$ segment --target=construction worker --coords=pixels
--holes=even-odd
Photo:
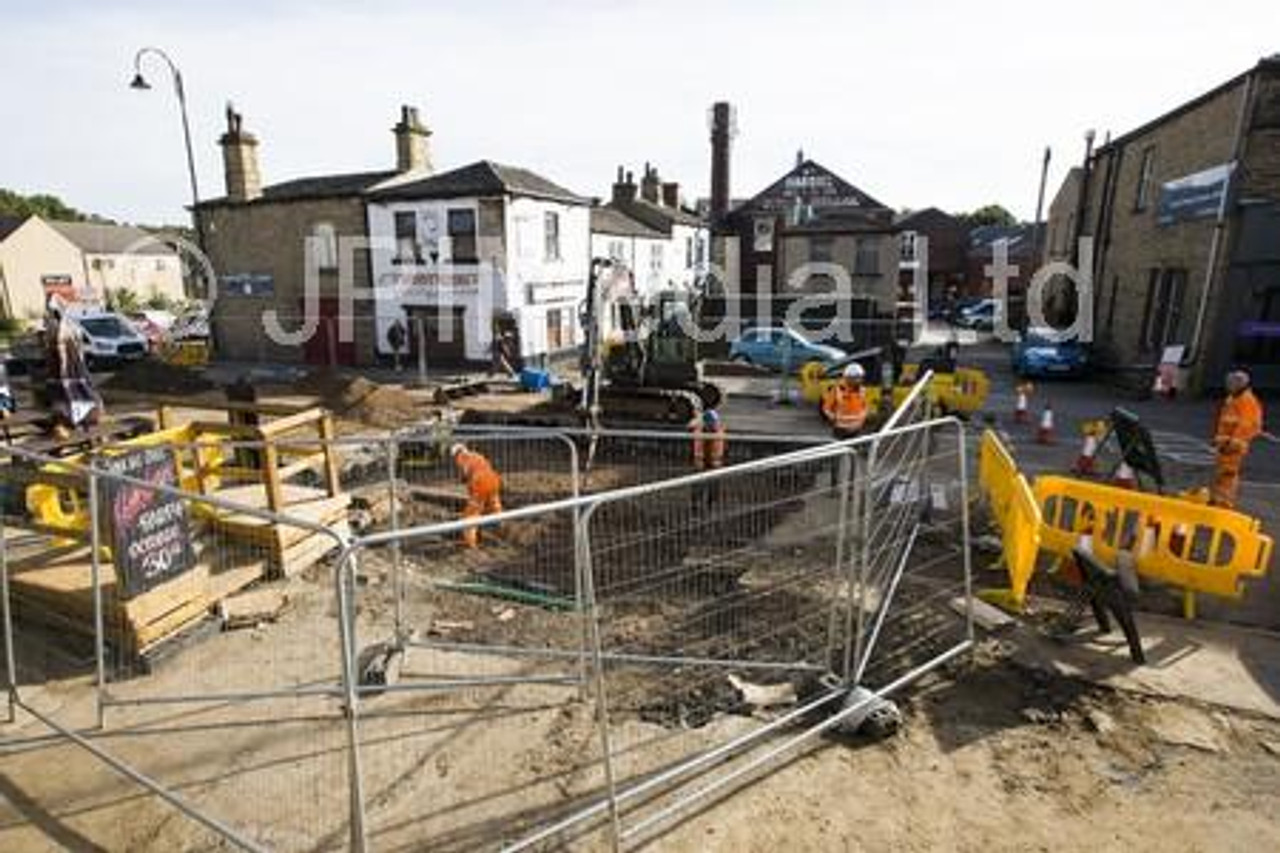
[[[867,418],[868,406],[863,384],[865,373],[861,365],[853,362],[846,367],[840,380],[832,385],[824,392],[822,402],[822,412],[824,417],[832,427],[833,437],[837,440],[851,438],[861,431]]]
[[[1211,505],[1233,508],[1237,497],[1242,464],[1252,440],[1262,432],[1263,420],[1263,407],[1250,388],[1250,375],[1242,370],[1229,372],[1226,378],[1227,395],[1221,406],[1215,428],[1213,443],[1216,455],[1214,480],[1211,489]]]
[[[722,467],[726,450],[725,426],[717,410],[713,408],[707,408],[689,424],[692,437],[693,464],[696,470],[713,469]]]
[[[467,485],[468,499],[462,515],[464,519],[503,512],[500,498],[501,478],[486,457],[457,442],[449,450],[462,481]],[[479,546],[479,528],[472,526],[462,532],[463,543],[468,547],[475,548]]]

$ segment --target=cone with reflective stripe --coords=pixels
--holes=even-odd
[[[1051,403],[1046,402],[1037,430],[1036,437],[1036,443],[1046,445],[1054,443],[1054,417]]]
[[[1093,430],[1089,429],[1085,433],[1083,445],[1075,465],[1075,472],[1082,475],[1091,475],[1095,473],[1095,467],[1098,442]]]
[[[1014,417],[1015,422],[1024,424],[1029,422],[1028,400],[1028,394],[1024,385],[1019,385],[1017,389]]]
[[[1136,487],[1136,480],[1134,472],[1127,462],[1122,461],[1116,471],[1112,480],[1112,484],[1118,487],[1131,489]]]

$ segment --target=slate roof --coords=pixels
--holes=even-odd
[[[173,255],[173,249],[145,230],[131,226],[89,222],[48,221],[49,225],[84,252],[92,254],[134,254]]]
[[[627,216],[640,221],[649,227],[669,235],[674,224],[692,227],[706,227],[706,221],[695,214],[680,208],[675,208],[657,204],[640,198],[629,201],[610,203],[624,212]]]
[[[401,182],[369,191],[369,197],[376,200],[487,197],[511,194],[576,204],[588,204],[589,200],[527,169],[481,160],[466,166],[420,179]]]
[[[393,170],[375,171],[304,177],[282,182],[264,187],[260,200],[280,202],[322,199],[328,198],[358,196],[399,174]],[[202,200],[199,207],[220,205],[229,203],[226,197]]]
[[[629,216],[610,205],[592,207],[590,214],[590,231],[596,233],[652,239],[665,239],[665,235],[660,232]]]
[[[1003,239],[1008,241],[1008,249],[1011,254],[1033,251],[1036,228],[1033,224],[1022,223],[1012,226],[991,225],[974,228],[969,235],[969,251],[982,250]]]

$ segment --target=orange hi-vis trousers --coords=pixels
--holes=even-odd
[[[480,454],[468,451],[459,455],[457,463],[468,489],[468,500],[461,515],[465,519],[503,512],[500,497],[501,479],[486,458]],[[463,531],[462,538],[465,545],[474,548],[479,546],[479,527],[470,527]]]

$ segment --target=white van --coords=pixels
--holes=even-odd
[[[94,368],[142,359],[147,355],[149,348],[147,339],[122,315],[106,311],[93,311],[69,315],[80,331],[82,347],[87,366]]]

